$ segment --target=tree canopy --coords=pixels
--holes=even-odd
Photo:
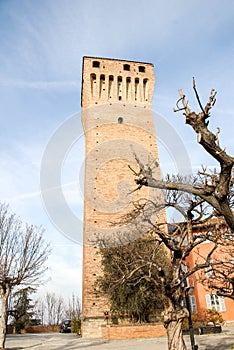
[[[103,275],[99,278],[97,283],[101,290],[103,292],[109,296],[111,304],[111,310],[112,314],[123,315],[128,317],[134,321],[147,321],[150,313],[154,313],[157,309],[163,309],[166,301],[163,295],[163,287],[159,272],[163,268],[168,267],[167,274],[170,275],[169,264],[169,260],[166,251],[158,245],[158,241],[154,238],[152,234],[148,234],[145,238],[134,241],[126,245],[120,245],[116,247],[101,247],[101,253],[102,259]]]

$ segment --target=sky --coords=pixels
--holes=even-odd
[[[196,137],[189,126],[185,125],[183,115],[173,112],[178,96],[178,89],[182,88],[192,108],[199,110],[192,89],[192,76],[196,78],[197,87],[203,104],[207,102],[211,88],[218,90],[217,101],[210,119],[210,127],[215,133],[217,126],[221,128],[220,143],[230,154],[234,154],[233,140],[234,48],[234,3],[229,0],[189,0],[134,0],[64,0],[0,0],[0,115],[1,121],[0,136],[0,201],[10,204],[10,210],[16,213],[22,220],[45,228],[45,239],[51,242],[52,252],[48,262],[50,281],[39,289],[39,293],[54,292],[67,298],[73,293],[81,297],[82,273],[82,247],[80,240],[82,233],[82,215],[83,201],[82,184],[84,153],[84,140],[81,128],[76,133],[76,142],[71,142],[62,165],[62,189],[67,207],[71,209],[79,223],[77,230],[78,239],[71,235],[66,225],[66,218],[61,206],[57,212],[60,219],[65,225],[62,230],[50,216],[46,204],[43,200],[40,178],[40,174],[46,174],[46,165],[44,161],[48,153],[48,144],[56,140],[56,133],[65,128],[75,115],[79,119],[81,111],[80,103],[82,71],[82,56],[89,56],[115,58],[154,63],[156,82],[153,103],[156,127],[159,131],[158,139],[162,174],[178,169],[167,131],[171,129],[173,137],[183,143],[183,150],[187,150],[192,169],[196,171],[201,164],[216,166],[214,162],[196,143]],[[52,156],[57,154],[55,148]]]

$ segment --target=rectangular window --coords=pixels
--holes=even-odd
[[[225,312],[226,310],[226,308],[224,298],[219,296],[215,294],[207,294],[206,297],[207,308],[215,310],[219,312]]]
[[[139,72],[145,72],[145,67],[143,66],[139,66],[138,68]]]
[[[92,66],[96,68],[99,68],[100,66],[100,62],[98,61],[93,61]]]
[[[126,71],[130,71],[130,65],[128,64],[124,64],[123,67],[124,70]]]
[[[190,295],[189,298],[191,312],[197,312],[196,297],[194,295]],[[183,297],[183,307],[186,307],[187,309],[186,301],[185,297],[184,299]]]
[[[189,296],[190,300],[190,305],[192,313],[193,312],[197,312],[196,297],[194,295],[190,295],[192,296]]]

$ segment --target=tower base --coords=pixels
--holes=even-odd
[[[82,332],[82,338],[90,339],[90,338],[94,339],[95,338],[102,338],[102,327],[105,326],[106,326],[106,322],[103,317],[98,318],[93,318],[89,317],[91,318],[85,318],[82,322],[81,328]]]

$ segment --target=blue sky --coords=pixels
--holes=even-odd
[[[40,188],[40,176],[41,162],[46,146],[59,126],[75,114],[80,112],[80,103],[82,60],[83,55],[126,59],[153,63],[155,67],[156,83],[153,105],[154,111],[162,116],[176,132],[187,148],[193,169],[197,169],[201,163],[211,165],[216,165],[195,143],[196,137],[184,121],[181,115],[172,113],[178,97],[178,89],[182,88],[187,95],[192,106],[197,107],[192,90],[192,77],[195,76],[202,101],[206,103],[211,87],[218,90],[217,102],[210,122],[211,128],[215,131],[217,126],[221,128],[220,141],[234,155],[233,139],[234,49],[234,27],[233,23],[234,3],[228,0],[219,1],[183,0],[123,0],[116,1],[110,0],[71,0],[67,1],[57,0],[31,1],[21,0],[0,0],[0,113],[1,119],[0,156],[0,199],[10,204],[11,209],[17,213],[23,220],[37,225],[42,224],[46,230],[46,236],[52,243],[53,252],[49,261],[51,280],[44,288],[68,296],[73,292],[81,296],[81,247],[59,232],[49,219],[41,199]],[[83,159],[83,141],[81,140],[71,151],[67,158],[63,174],[64,192],[68,202],[78,217],[82,219],[82,196],[77,178],[81,172],[79,167]],[[162,170],[165,174],[174,165],[166,146],[159,137]]]

